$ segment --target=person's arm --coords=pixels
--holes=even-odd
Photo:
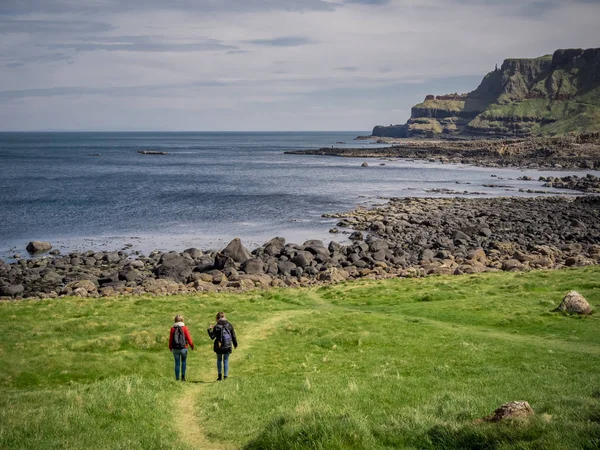
[[[172,349],[172,343],[174,331],[174,330],[173,326],[170,330],[169,342],[168,343],[170,352]]]
[[[213,330],[213,326],[211,326],[211,327],[207,329],[208,334],[212,341],[213,340],[217,337],[216,336]]]
[[[229,324],[231,325],[231,329],[232,341],[234,348],[237,348],[238,344],[236,334],[233,325]]]
[[[190,333],[188,327],[183,327],[184,334],[187,342],[194,351],[194,346],[192,338]]]

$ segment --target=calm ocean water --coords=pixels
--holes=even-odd
[[[117,249],[128,243],[145,252],[153,249],[218,248],[237,235],[251,248],[276,235],[297,243],[310,238],[332,239],[328,231],[336,221],[321,218],[321,214],[343,211],[362,203],[371,203],[379,197],[437,195],[430,190],[440,188],[497,195],[519,195],[518,188],[541,188],[540,182],[503,181],[512,187],[505,189],[484,188],[482,184],[499,183],[491,174],[513,179],[524,174],[518,170],[502,170],[421,162],[368,160],[370,167],[360,167],[363,160],[317,156],[283,155],[284,150],[316,148],[326,146],[374,146],[367,142],[351,140],[356,136],[367,132],[203,133],[0,133],[0,257],[7,257],[16,252],[25,254],[24,247],[29,240],[48,240],[62,250]],[[170,154],[162,156],[137,154],[137,150],[161,150]],[[525,172],[536,177],[551,172]]]

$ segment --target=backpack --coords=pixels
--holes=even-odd
[[[219,349],[223,350],[227,350],[231,349],[232,345],[232,339],[231,334],[228,328],[224,325],[216,325],[214,328],[217,341]]]
[[[172,347],[176,349],[182,349],[186,348],[186,339],[182,327],[179,326],[175,326],[174,329],[173,339],[172,343]]]

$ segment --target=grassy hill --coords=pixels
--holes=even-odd
[[[476,89],[468,94],[439,96],[430,95],[421,103],[412,108],[411,117],[406,124],[387,127],[376,126],[372,135],[392,137],[409,137],[420,136],[433,137],[440,134],[452,135],[523,136],[549,136],[600,131],[600,48],[556,50],[553,55],[545,55],[537,58],[505,60],[501,67],[487,74]]]
[[[0,303],[0,449],[34,448],[145,449],[189,448],[318,449],[452,448],[473,449],[597,449],[600,442],[600,315],[579,317],[550,312],[568,290],[577,289],[596,307],[600,302],[600,267],[582,269],[353,282],[319,288],[260,291],[238,294],[206,294],[193,296],[39,300]],[[240,346],[232,355],[229,381],[215,383],[214,354],[205,330],[217,310],[225,310],[237,330]],[[166,346],[173,315],[183,313],[198,348],[188,358],[188,383],[172,380],[172,358]],[[473,423],[509,400],[527,400],[537,413],[532,419],[495,424]]]

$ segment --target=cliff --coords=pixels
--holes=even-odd
[[[398,137],[433,137],[437,135],[458,136],[539,136],[600,131],[600,48],[556,50],[553,54],[531,59],[506,59],[501,67],[487,74],[476,89],[468,94],[428,95],[423,102],[414,106],[411,111],[411,117],[404,125],[376,126],[373,130],[373,136]]]

